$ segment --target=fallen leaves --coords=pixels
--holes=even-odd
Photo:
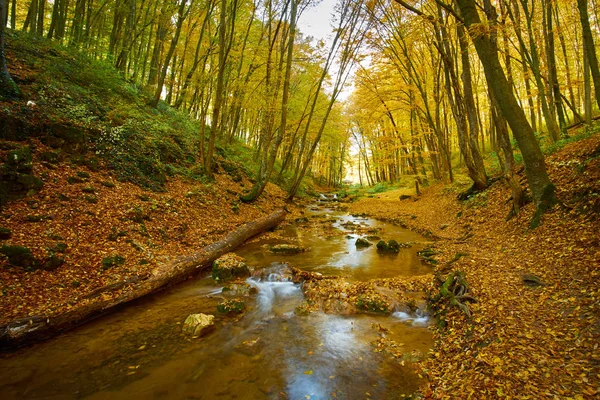
[[[441,185],[427,188],[416,202],[391,199],[365,199],[351,205],[351,213],[366,213],[373,217],[407,225],[412,229],[442,239],[435,242],[439,270],[445,275],[456,269],[464,272],[474,295],[480,303],[470,305],[473,316],[470,320],[457,310],[447,309],[448,327],[443,331],[435,331],[435,345],[428,357],[419,365],[430,382],[421,392],[427,398],[594,398],[600,395],[600,289],[598,285],[600,274],[599,218],[600,162],[594,156],[600,147],[600,135],[571,144],[548,158],[548,171],[557,187],[559,200],[568,207],[557,207],[545,216],[542,226],[532,232],[526,227],[534,211],[533,204],[525,205],[518,218],[505,222],[509,190],[499,181],[485,192],[485,204],[456,202],[454,193]],[[546,286],[528,287],[523,284],[523,274],[534,274]],[[470,255],[451,262],[458,252],[466,252]]]
[[[164,193],[148,193],[133,184],[115,181],[107,171],[84,171],[85,168],[64,163],[51,168],[34,161],[34,171],[37,176],[44,176],[45,184],[40,193],[7,204],[0,214],[0,226],[11,229],[12,237],[4,243],[28,247],[36,258],[46,258],[50,248],[65,245],[63,265],[54,271],[37,270],[29,272],[13,266],[0,254],[0,324],[19,318],[37,315],[53,316],[93,301],[110,299],[144,279],[171,257],[193,253],[199,248],[217,240],[238,226],[283,206],[284,193],[276,186],[268,184],[265,195],[252,205],[240,204],[235,211],[229,204],[237,200],[235,193],[243,191],[228,175],[216,175],[214,184],[206,185],[175,178],[168,182]],[[91,204],[84,199],[82,188],[92,186],[99,202]],[[37,162],[40,153],[49,149],[32,138],[31,147],[36,149],[33,158]],[[103,271],[102,260],[116,255],[124,259],[123,264],[108,264]],[[53,217],[34,222],[23,222],[33,214]],[[85,177],[81,183],[68,184],[68,179],[79,174]],[[89,297],[96,291],[115,284],[114,290]],[[110,181],[112,185],[107,186],[101,183]],[[187,196],[191,192],[199,195]]]

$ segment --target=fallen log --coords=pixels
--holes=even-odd
[[[147,295],[155,293],[168,286],[180,282],[210,266],[215,259],[233,250],[250,238],[276,226],[284,220],[286,214],[284,210],[279,210],[269,215],[248,223],[231,232],[223,239],[203,248],[199,252],[185,256],[181,256],[161,265],[152,271],[150,275],[139,279],[105,287],[104,294],[118,290],[122,291],[117,296],[107,300],[93,300],[64,313],[54,316],[35,316],[19,319],[0,327],[0,350],[8,350],[44,340],[57,335],[90,320],[105,314],[129,302]],[[96,290],[93,297],[99,297],[100,293]]]

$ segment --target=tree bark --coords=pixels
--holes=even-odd
[[[594,82],[595,95],[598,106],[600,109],[600,73],[591,30],[589,21],[587,0],[577,0],[577,1],[582,27],[584,46],[586,52],[587,60],[591,73],[593,82]]]
[[[135,287],[130,290],[125,289],[115,298],[108,300],[102,300],[89,303],[57,316],[34,316],[13,321],[6,325],[0,327],[0,349],[11,349],[50,338],[75,327],[85,322],[114,310],[118,307],[138,298],[155,293],[168,286],[184,280],[191,275],[195,274],[209,267],[215,259],[233,250],[248,239],[278,225],[285,217],[286,213],[281,209],[269,215],[248,223],[230,233],[223,239],[205,247],[200,251],[190,255],[178,257],[171,261],[160,266],[148,277],[141,277],[122,283],[110,285],[94,292],[94,296],[120,289],[129,284],[136,283]]]
[[[511,128],[523,156],[528,183],[536,206],[536,213],[530,225],[534,228],[539,225],[541,216],[556,204],[555,187],[549,179],[546,169],[543,155],[530,125],[522,109],[519,105],[509,84],[500,63],[496,46],[488,35],[474,29],[483,26],[475,4],[474,0],[457,0],[465,25],[469,30],[480,60],[483,66],[488,85],[492,92],[504,117]]]
[[[20,93],[18,88],[9,73],[5,53],[5,23],[4,19],[6,7],[6,0],[0,0],[0,99],[9,99],[18,97]]]

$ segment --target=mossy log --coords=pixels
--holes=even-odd
[[[185,256],[181,256],[161,265],[152,272],[149,277],[143,277],[130,288],[125,288],[129,282],[125,282],[122,286],[108,285],[103,293],[108,293],[123,289],[114,298],[107,300],[100,300],[85,304],[59,315],[51,316],[34,316],[13,321],[0,327],[0,349],[6,350],[29,344],[50,338],[92,319],[105,314],[131,301],[157,292],[166,287],[184,280],[190,276],[210,267],[213,261],[224,254],[232,251],[248,239],[256,235],[274,227],[284,220],[286,214],[284,210],[279,210],[269,215],[248,223],[231,232],[223,239],[205,247],[199,252]]]

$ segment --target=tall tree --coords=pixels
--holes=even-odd
[[[5,53],[5,28],[6,24],[4,19],[6,15],[6,0],[0,0],[0,99],[9,99],[18,97],[20,94],[19,89],[9,73]]]
[[[278,151],[280,147],[287,130],[288,106],[290,91],[290,85],[293,57],[294,42],[296,35],[296,30],[298,3],[298,0],[290,0],[290,6],[291,8],[289,20],[289,38],[287,44],[287,53],[285,63],[285,68],[281,106],[281,120],[275,137],[270,146],[265,146],[263,150],[266,158],[266,165],[261,165],[256,182],[249,193],[240,198],[244,201],[253,201],[262,193],[272,174]]]
[[[582,28],[584,47],[587,57],[587,63],[591,72],[593,82],[594,82],[595,95],[598,106],[600,109],[600,72],[591,29],[588,14],[588,0],[577,0],[577,2]]]
[[[532,222],[532,227],[539,225],[542,215],[556,204],[555,187],[550,180],[546,170],[544,158],[534,133],[507,80],[499,60],[496,46],[486,31],[481,29],[483,24],[476,7],[474,0],[456,0],[465,24],[468,29],[483,67],[488,85],[492,92],[503,115],[510,127],[522,153],[529,186],[531,190],[536,207],[536,214]]]

